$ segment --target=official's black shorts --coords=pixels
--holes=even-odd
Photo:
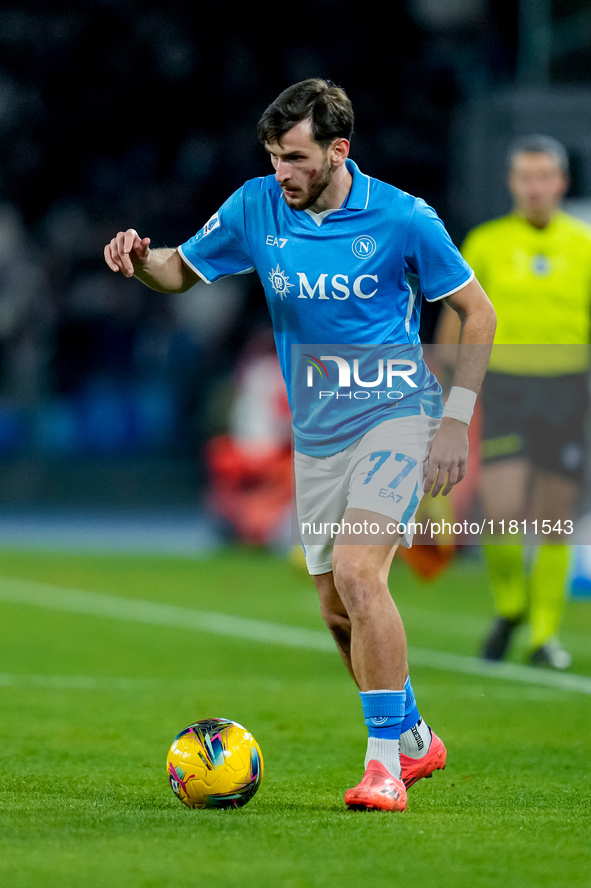
[[[585,464],[585,428],[588,399],[588,384],[586,375],[576,374],[551,377],[523,376],[490,372],[485,377],[481,398],[483,414],[482,459],[484,463],[519,457],[526,458],[538,469],[556,473],[577,482],[581,479]]]

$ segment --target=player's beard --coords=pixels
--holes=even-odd
[[[283,193],[283,196],[287,204],[292,208],[298,210],[305,210],[315,205],[318,200],[332,181],[334,170],[327,157],[322,166],[311,181],[307,191],[297,190],[296,196],[290,197]]]

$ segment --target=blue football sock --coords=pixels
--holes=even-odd
[[[394,776],[400,778],[400,749],[399,745],[401,725],[404,717],[404,710],[406,695],[405,691],[379,690],[374,690],[360,693],[365,722],[368,729],[368,743],[365,761],[365,768],[370,760],[378,760]]]
[[[406,696],[405,701],[405,705],[404,718],[401,725],[401,734],[404,733],[415,725],[419,721],[420,717],[413,689],[411,684],[410,677],[408,677],[405,684],[404,688]]]
[[[372,690],[360,693],[365,722],[368,729],[369,736],[379,737],[383,739],[399,739],[401,727],[404,717],[404,711],[406,696],[405,691],[378,690]]]
[[[429,727],[422,719],[419,713],[411,683],[408,677],[405,686],[406,697],[405,704],[405,715],[401,725],[400,752],[405,755],[414,758],[420,758],[429,750],[431,739],[431,732]]]

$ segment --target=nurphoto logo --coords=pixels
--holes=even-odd
[[[372,369],[370,378],[362,378],[359,358],[349,359],[339,355],[322,355],[318,357],[306,353],[307,366],[306,371],[306,388],[313,388],[318,375],[322,383],[334,374],[336,364],[338,392],[331,390],[322,390],[317,393],[319,398],[334,396],[367,400],[373,395],[379,399],[381,395],[395,401],[404,397],[403,393],[394,389],[394,383],[398,384],[402,381],[411,388],[418,388],[412,377],[417,371],[417,363],[409,359],[389,358],[378,358]],[[332,362],[331,374],[326,362]],[[368,373],[369,368],[364,367],[363,374]],[[353,385],[359,386],[357,390],[352,389]],[[385,388],[376,390],[385,384]],[[343,388],[351,391],[342,392]],[[366,389],[376,389],[371,392]]]

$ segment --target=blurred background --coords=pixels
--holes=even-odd
[[[262,290],[255,275],[232,279],[179,296],[162,296],[106,270],[102,247],[118,231],[133,226],[156,246],[178,244],[190,237],[246,178],[269,173],[268,160],[256,141],[255,126],[262,110],[287,85],[310,76],[328,77],[347,88],[357,114],[352,154],[363,170],[426,199],[440,213],[457,244],[474,224],[509,210],[509,199],[502,182],[506,143],[519,135],[541,130],[564,141],[574,167],[569,209],[587,218],[591,187],[591,3],[584,0],[525,0],[511,5],[484,0],[407,0],[388,7],[326,0],[304,1],[284,13],[258,5],[189,4],[174,0],[90,0],[84,4],[6,1],[0,18],[0,539],[12,540],[33,534],[31,515],[59,515],[71,542],[79,528],[76,510],[92,508],[117,537],[113,513],[141,509],[174,515],[170,539],[179,542],[182,527],[190,545],[206,542],[212,527],[199,520],[211,490],[210,441],[231,433],[281,449],[286,443],[285,405],[263,369],[269,356],[268,320]],[[246,404],[256,402],[263,385],[272,408],[255,429]],[[436,318],[427,313],[422,324],[428,342]]]

